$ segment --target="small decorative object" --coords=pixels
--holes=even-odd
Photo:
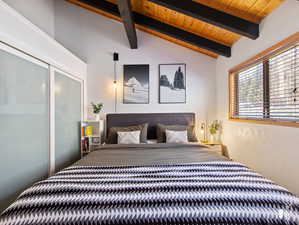
[[[124,73],[123,94],[123,103],[126,104],[149,104],[149,65],[124,65]]]
[[[163,104],[186,103],[186,64],[160,64],[159,67],[159,104]]]
[[[89,138],[88,137],[84,137],[83,139],[82,137],[81,143],[82,153],[88,153],[89,151]]]
[[[219,142],[219,137],[220,133],[221,125],[220,121],[216,120],[215,119],[209,127],[209,129],[211,136],[211,143],[215,143]]]
[[[100,119],[100,113],[103,107],[103,104],[101,103],[95,104],[92,102],[91,104],[93,108],[93,112],[96,116],[96,121],[99,121]]]
[[[100,137],[92,137],[91,141],[93,145],[94,144],[100,144]]]

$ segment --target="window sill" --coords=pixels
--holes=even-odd
[[[262,124],[267,125],[280,126],[291,127],[295,127],[299,128],[299,123],[293,122],[274,121],[259,120],[245,119],[239,119],[229,118],[229,121],[236,122],[249,123]]]

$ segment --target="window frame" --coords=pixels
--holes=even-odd
[[[235,113],[234,107],[238,107],[237,106],[236,102],[238,98],[238,88],[232,85],[232,81],[237,78],[237,74],[244,69],[249,68],[259,63],[263,63],[264,72],[263,73],[263,86],[264,90],[263,94],[264,102],[269,102],[270,97],[269,92],[270,92],[269,87],[269,59],[276,55],[286,51],[294,46],[294,45],[299,44],[299,32],[296,33],[265,50],[255,56],[244,62],[230,69],[228,75],[228,80],[229,102],[229,111],[228,120],[230,121],[251,123],[262,124],[274,125],[292,127],[299,127],[299,122],[291,121],[284,121],[280,120],[270,119],[270,108],[269,104],[263,104],[264,112],[265,117],[261,119],[253,118],[255,119],[245,118],[234,118],[234,111]]]

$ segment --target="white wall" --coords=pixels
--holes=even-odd
[[[53,66],[82,80],[84,80],[84,84],[86,85],[87,69],[87,65],[81,60],[61,45],[50,36],[22,15],[12,7],[1,0],[0,1],[0,41],[15,48],[33,56],[42,61]],[[84,91],[85,101],[87,98],[86,87],[85,85]],[[85,111],[86,109],[86,100],[85,102]]]
[[[215,111],[215,72],[216,60],[207,56],[198,53],[179,46],[140,31],[137,31],[139,46],[137,50],[130,50],[123,26],[121,23],[120,23],[72,5],[63,1],[56,1],[55,6],[56,13],[55,28],[56,39],[65,46],[87,62],[88,68],[88,101],[103,102],[105,112],[113,112],[114,108],[114,97],[112,85],[113,81],[113,62],[112,53],[115,51],[120,54],[120,60],[117,68],[119,81],[121,82],[123,78],[122,69],[122,64],[150,64],[150,104],[140,105],[134,105],[122,104],[122,88],[119,87],[118,112],[196,112],[201,119],[207,116],[213,119]],[[158,104],[158,65],[164,63],[187,63],[187,104],[181,104],[165,105]]]
[[[30,21],[26,19],[16,11],[4,2],[5,1],[0,0],[0,41],[12,46],[29,54],[64,71],[77,76],[85,80],[87,68],[85,63],[66,49],[47,34],[41,30]]]
[[[220,57],[217,61],[216,73],[217,87],[217,100],[218,118],[224,121],[224,131],[223,140],[227,147],[232,158],[236,160],[244,163],[255,170],[270,178],[276,182],[288,188],[299,196],[299,149],[298,145],[299,129],[295,128],[265,125],[261,125],[228,121],[228,70],[232,67],[239,64],[262,51],[268,48],[285,38],[299,31],[299,22],[298,18],[299,8],[299,1],[288,0],[264,20],[261,26],[261,31],[260,38],[254,41],[246,38],[243,38],[233,46],[232,57],[228,58]]]
[[[54,23],[54,18],[55,14],[54,7],[54,1],[56,0],[2,0],[5,2],[16,10],[36,25],[41,29],[51,36],[54,37],[55,32]]]

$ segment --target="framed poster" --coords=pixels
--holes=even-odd
[[[126,104],[149,104],[149,65],[147,64],[145,65],[142,64],[138,65],[124,65],[124,72],[123,93],[123,103]]]
[[[159,67],[159,103],[162,104],[167,104],[186,103],[186,64],[160,64]]]

